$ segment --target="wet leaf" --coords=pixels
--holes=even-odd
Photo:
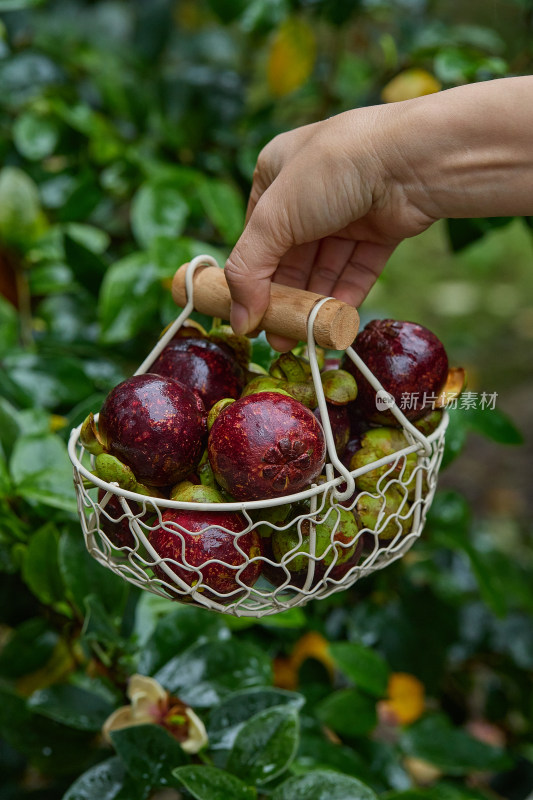
[[[172,771],[177,765],[189,763],[189,758],[180,745],[166,730],[156,725],[137,725],[111,732],[111,739],[116,750],[131,776],[137,780],[146,782],[152,787],[178,786],[179,782],[172,776]]]
[[[33,535],[25,552],[22,573],[23,579],[31,590],[42,603],[49,605],[62,600],[64,596],[64,588],[58,565],[58,547],[59,535],[54,525],[46,524]]]
[[[227,770],[235,773],[248,783],[261,785],[276,778],[288,769],[296,754],[299,740],[299,721],[297,709],[292,706],[280,706],[264,710],[253,716],[241,729],[237,735],[227,763]]]
[[[59,132],[58,127],[54,120],[49,117],[44,117],[31,112],[26,112],[17,118],[13,127],[13,134],[14,142],[18,150],[22,155],[30,160],[38,161],[51,155],[54,151],[59,138]]]
[[[236,777],[218,768],[207,766],[188,766],[175,769],[173,773],[176,778],[196,800],[234,800],[256,800],[257,796],[255,790],[248,786]]]
[[[316,708],[316,714],[319,720],[339,734],[347,736],[362,736],[369,733],[377,724],[375,701],[371,698],[355,689],[346,689],[333,692],[320,702]]]
[[[385,661],[377,652],[358,643],[338,642],[331,644],[329,649],[337,667],[347,677],[359,687],[378,697],[384,695],[386,691],[389,669]]]
[[[376,800],[376,795],[372,789],[355,778],[344,775],[328,770],[316,770],[301,776],[292,777],[277,788],[272,797],[273,800],[349,800]]]
[[[113,706],[99,695],[81,688],[67,684],[56,685],[34,692],[28,700],[28,707],[34,712],[73,728],[85,731],[99,731],[107,718],[113,712]]]
[[[122,761],[117,757],[113,757],[92,767],[81,775],[67,791],[61,800],[143,800],[149,795],[149,786],[131,779],[128,775]]]
[[[246,642],[233,640],[203,643],[194,645],[181,654],[172,659],[155,674],[154,678],[173,694],[178,696],[193,707],[205,708],[215,705],[226,697],[238,686],[242,689],[272,684],[272,671],[270,659],[262,649]]]
[[[416,722],[402,733],[399,744],[406,754],[425,760],[451,775],[462,775],[474,770],[506,770],[512,765],[512,761],[506,753],[499,749],[488,745],[472,737],[462,729],[453,726],[443,714],[431,714]]]
[[[288,706],[297,710],[301,709],[305,702],[305,698],[297,693],[269,687],[261,688],[260,687],[234,692],[213,709],[209,717],[208,730],[210,749],[230,749],[233,745],[237,736],[249,720],[257,714],[273,707],[283,707]]]
[[[189,211],[188,205],[179,189],[170,182],[153,181],[146,183],[139,189],[132,202],[131,215],[131,225],[135,237],[141,247],[149,247],[155,238],[160,236],[177,237],[182,234]]]

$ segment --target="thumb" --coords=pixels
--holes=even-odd
[[[255,207],[243,232],[231,253],[225,265],[225,274],[232,299],[230,323],[234,331],[241,334],[249,332],[258,327],[270,301],[270,287],[272,278],[278,267],[281,258],[293,244],[285,216],[272,201],[272,197],[266,192]]]

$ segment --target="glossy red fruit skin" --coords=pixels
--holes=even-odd
[[[129,518],[125,516],[125,512],[117,495],[111,495],[105,506],[105,514],[103,510],[99,516],[99,524],[100,528],[105,534],[112,544],[118,548],[127,547],[134,549],[136,544],[135,538],[129,526]],[[128,504],[132,512],[136,515],[141,512],[141,506],[135,502],[128,500]],[[98,502],[101,503],[106,493],[103,489],[99,489],[98,494]],[[148,515],[143,515],[141,519],[146,519]],[[112,519],[105,515],[109,515]]]
[[[245,518],[238,512],[177,510],[168,509],[162,516],[163,522],[180,524],[187,532],[180,531],[184,541],[184,545],[179,534],[160,526],[150,532],[149,541],[160,556],[178,561],[178,565],[169,562],[169,566],[189,587],[199,582],[199,574],[179,564],[199,567],[202,577],[204,596],[221,603],[233,602],[245,593],[236,578],[239,567],[246,562],[238,547],[250,558],[261,556],[262,552],[261,538],[255,529],[237,538],[234,534],[240,533],[248,526]],[[261,560],[257,559],[240,571],[239,580],[246,586],[251,587],[258,579],[262,569]],[[155,566],[154,571],[157,576],[168,583],[173,582],[161,566]],[[202,565],[211,559],[217,559],[230,566],[217,563]],[[227,533],[221,528],[226,528],[234,533]],[[176,591],[176,599],[182,599]],[[214,592],[229,596],[221,597]]]
[[[171,340],[151,367],[151,372],[175,379],[195,390],[199,393],[207,411],[219,400],[227,397],[237,399],[241,393],[246,381],[244,370],[228,350],[217,344],[206,339],[189,337]]]
[[[356,338],[353,347],[365,364],[394,398],[407,418],[412,421],[424,415],[431,406],[427,399],[430,395],[437,395],[445,383],[448,372],[448,359],[443,345],[435,335],[425,327],[412,322],[384,319],[370,321]],[[355,405],[367,421],[378,424],[398,424],[391,412],[386,409],[382,412],[376,408],[376,396],[375,391],[346,354],[343,360],[342,368],[348,371],[355,377],[358,387],[358,395]],[[402,402],[404,394],[417,394],[418,401],[415,408],[404,408]],[[422,402],[426,393],[426,403]]]
[[[250,395],[234,402],[222,411],[213,424],[208,438],[208,456],[217,482],[237,500],[266,499],[288,495],[304,489],[318,476],[324,463],[326,453],[325,438],[320,424],[311,411],[291,397],[273,392],[263,392]]]
[[[177,483],[194,470],[201,456],[206,434],[206,417],[199,401],[190,388],[174,380],[149,373],[131,377],[114,388],[107,397],[101,410],[98,422],[99,433],[107,450],[130,467],[139,482],[152,486],[166,486]]]
[[[334,405],[327,402],[328,415],[334,439],[337,456],[341,458],[344,452],[350,436],[350,420],[347,408],[343,405]],[[313,413],[322,425],[322,419],[320,409],[316,408]]]

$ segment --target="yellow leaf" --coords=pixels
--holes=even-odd
[[[297,671],[289,658],[278,657],[273,660],[273,682],[276,687],[288,690],[295,690],[298,685],[298,676]]]
[[[397,75],[382,89],[381,96],[384,102],[389,103],[402,101],[437,92],[441,89],[441,85],[434,76],[425,70],[418,68],[412,68],[404,71]]]
[[[300,638],[295,644],[291,654],[290,660],[293,667],[298,670],[304,661],[308,659],[314,659],[322,663],[332,677],[334,673],[334,662],[330,654],[328,641],[322,635],[315,631],[309,631]]]
[[[415,676],[405,673],[393,673],[389,676],[387,699],[380,703],[380,716],[385,717],[396,724],[409,724],[417,720],[424,713],[425,703],[425,690],[423,685]]]
[[[304,20],[288,19],[281,25],[272,43],[269,55],[267,71],[268,83],[271,93],[279,97],[289,94],[299,88],[307,81],[313,70],[316,54],[316,45],[314,33],[310,26]]]

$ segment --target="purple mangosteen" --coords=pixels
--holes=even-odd
[[[237,399],[246,384],[245,372],[234,356],[229,348],[206,339],[190,337],[173,339],[165,348],[150,368],[152,373],[175,379],[198,392],[207,411],[220,399],[228,397]]]
[[[215,420],[211,428],[208,441],[208,455],[217,482],[237,500],[249,500],[273,498],[288,495],[304,489],[320,474],[326,455],[325,439],[321,425],[311,411],[290,396],[274,392],[262,392],[244,397],[226,406]]]
[[[424,415],[431,406],[431,398],[437,396],[445,384],[448,373],[448,359],[444,346],[432,332],[423,326],[412,322],[385,319],[370,321],[356,338],[353,347],[366,365],[391,395],[409,420],[413,421]],[[356,406],[365,419],[376,424],[398,424],[388,408],[378,408],[376,404],[376,392],[346,354],[343,360],[343,368],[355,377],[358,388]],[[411,397],[415,398],[407,406],[404,401]]]
[[[167,566],[189,586],[194,586],[201,580],[202,584],[199,590],[207,597],[221,603],[234,601],[245,592],[241,585],[251,588],[258,579],[262,569],[261,559],[262,551],[261,537],[255,529],[244,533],[248,523],[243,515],[237,512],[211,510],[169,509],[162,514],[162,524],[149,533],[150,542],[161,558],[170,559]],[[220,502],[220,494],[213,488],[183,483],[172,497],[185,502]],[[171,584],[172,579],[159,564],[154,568],[155,575]],[[246,562],[246,558],[256,559],[239,571]],[[176,591],[175,596],[180,600],[180,595]]]
[[[174,484],[193,472],[201,456],[206,434],[206,418],[201,403],[190,388],[175,380],[152,374],[132,376],[115,387],[107,397],[100,413],[98,425],[99,436],[106,450],[131,468],[137,480],[149,486],[166,486]]]

